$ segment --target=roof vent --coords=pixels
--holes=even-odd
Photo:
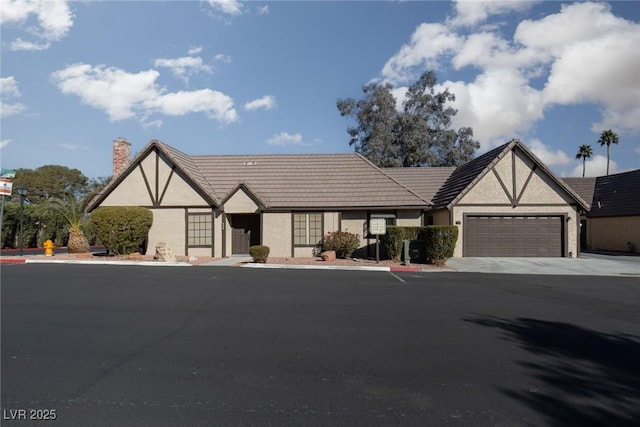
[[[257,162],[255,161],[247,161],[243,162],[243,165],[246,166],[252,166],[257,164]]]

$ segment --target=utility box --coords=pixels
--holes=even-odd
[[[426,261],[425,246],[425,242],[418,240],[404,240],[403,243],[402,257],[401,260],[407,264],[414,263],[423,263]]]

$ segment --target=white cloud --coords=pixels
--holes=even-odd
[[[415,81],[424,70],[445,67],[474,72],[472,80],[443,82],[438,89],[448,87],[457,98],[453,105],[459,111],[453,122],[454,127],[471,126],[482,146],[481,151],[528,132],[554,105],[592,104],[600,107],[601,118],[590,126],[595,133],[611,128],[623,133],[632,133],[640,131],[640,63],[640,24],[615,17],[606,3],[578,2],[561,8],[558,13],[536,19],[521,21],[510,39],[496,28],[485,27],[478,29],[472,27],[494,15],[521,11],[532,6],[532,2],[474,2],[456,2],[456,15],[444,24],[424,23],[418,26],[407,43],[387,61],[379,76],[395,85],[394,96],[402,95],[406,89],[398,86]]]
[[[216,54],[214,58],[216,61],[224,63],[228,63],[232,62],[232,60],[231,56],[223,54]]]
[[[546,105],[567,105],[585,103],[592,103],[602,106],[602,120],[591,127],[596,133],[605,128],[615,128],[621,131],[640,131],[640,123],[638,119],[640,112],[640,67],[640,24],[630,22],[612,15],[607,4],[599,3],[582,3],[564,7],[559,14],[549,16],[535,23],[527,23],[526,30],[520,31],[522,38],[552,51],[555,57],[543,95]],[[562,30],[557,44],[549,36],[542,36],[556,30]]]
[[[10,76],[5,78],[0,78],[0,116],[4,118],[10,116],[19,114],[27,109],[24,104],[17,102],[10,102],[15,98],[19,98],[21,94],[18,88],[18,84],[14,77]]]
[[[634,151],[635,153],[640,155],[640,146],[635,148],[634,147]]]
[[[453,120],[453,127],[471,126],[474,131],[474,138],[480,141],[483,151],[514,137],[530,128],[535,122],[543,117],[543,105],[539,91],[532,88],[527,84],[527,80],[515,70],[491,70],[477,76],[475,80],[469,83],[448,81],[441,84],[437,90],[447,88],[457,97],[453,105],[459,111]]]
[[[122,120],[137,117],[145,123],[155,123],[147,121],[148,116],[155,113],[175,116],[196,112],[204,112],[207,116],[224,123],[231,123],[238,120],[237,112],[233,107],[233,99],[222,93],[209,89],[168,93],[156,83],[159,73],[155,70],[142,71],[138,73],[131,73],[112,67],[107,67],[103,65],[75,64],[51,74],[52,80],[63,93],[78,96],[83,103],[106,112],[112,121]]]
[[[515,11],[525,11],[537,2],[532,1],[508,0],[488,0],[483,1],[477,0],[457,0],[455,4],[456,15],[449,22],[455,26],[472,26],[484,22],[489,16],[509,13]]]
[[[410,43],[403,45],[398,53],[387,61],[382,70],[382,75],[385,79],[395,83],[406,82],[412,78],[416,69],[435,69],[439,68],[439,62],[441,58],[454,52],[460,48],[463,39],[449,28],[443,24],[433,23],[430,24],[424,23],[419,25],[412,35]]]
[[[302,135],[298,133],[296,134],[290,134],[286,132],[282,132],[276,135],[275,135],[265,142],[269,145],[275,145],[279,146],[288,145],[302,145]]]
[[[4,78],[0,78],[0,95],[4,97],[17,97],[21,96],[18,86],[17,82],[13,76]]]
[[[13,141],[10,139],[2,139],[4,140],[0,140],[0,150],[5,148]]]
[[[8,43],[9,49],[13,51],[38,51],[47,50],[51,46],[50,42],[41,43],[25,41],[20,38],[18,38]]]
[[[233,107],[233,99],[221,92],[209,89],[203,89],[194,91],[182,91],[174,93],[169,93],[158,96],[145,102],[145,106],[156,109],[163,114],[174,116],[181,116],[189,113],[198,112],[203,112],[209,117],[214,119],[222,123],[232,123],[238,121],[238,116],[236,111]]]
[[[602,155],[596,155],[586,161],[585,166],[585,177],[597,177],[606,175],[607,163],[607,157]],[[583,165],[581,159],[578,164],[568,173],[568,176],[577,177],[582,177]],[[609,174],[621,172],[617,164],[614,160],[609,160]]]
[[[251,101],[244,104],[244,108],[248,111],[253,111],[259,109],[271,110],[275,108],[276,104],[275,96],[268,95]]]
[[[161,120],[155,120],[149,121],[145,118],[141,121],[142,125],[145,129],[154,128],[159,128],[163,125],[163,121]]]
[[[20,103],[15,103],[11,104],[5,103],[3,101],[1,108],[1,117],[3,118],[20,114],[26,110],[26,106],[24,104]]]
[[[549,166],[557,166],[570,164],[573,160],[573,159],[560,149],[554,151],[547,146],[540,140],[535,138],[530,140],[526,143],[533,153],[544,163]]]
[[[73,15],[68,6],[67,1],[63,0],[4,0],[0,9],[0,21],[3,25],[10,24],[16,24],[22,26],[32,14],[37,17],[38,26],[35,29],[31,27],[24,29],[35,37],[35,41],[25,41],[20,38],[8,43],[9,49],[14,50],[43,50],[48,48],[51,42],[60,40],[66,36],[73,25]]]
[[[186,57],[175,58],[171,59],[162,58],[154,60],[154,65],[157,67],[163,67],[167,68],[175,75],[184,81],[188,81],[188,76],[199,72],[212,73],[213,69],[208,65],[204,64],[203,60],[199,57],[188,56]]]
[[[258,8],[258,14],[261,15],[265,15],[269,14],[269,7],[268,5],[264,5],[264,6]]]
[[[200,46],[193,46],[195,47],[190,47],[188,51],[188,55],[191,56],[200,54],[203,50],[204,49]]]
[[[60,147],[70,151],[75,151],[82,147],[76,144],[65,143],[61,143],[57,145],[60,146]],[[86,150],[86,147],[85,148]]]
[[[236,0],[208,0],[209,5],[215,10],[224,14],[235,16],[241,14],[243,6],[241,2]]]

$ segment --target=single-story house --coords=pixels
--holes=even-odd
[[[583,219],[582,247],[588,249],[623,252],[640,251],[640,169],[633,171],[594,178],[565,178],[564,181],[589,202],[590,207]]]
[[[273,257],[311,257],[325,233],[341,230],[359,234],[361,239],[360,257],[370,255],[370,246],[376,239],[367,232],[370,218],[385,218],[387,224],[402,225],[456,224],[460,230],[454,256],[576,256],[579,252],[579,218],[588,208],[587,203],[567,185],[560,180],[519,141],[515,140],[494,149],[459,167],[395,168],[378,168],[359,154],[249,155],[217,155],[191,156],[159,141],[153,140],[129,163],[130,144],[123,138],[114,141],[114,178],[88,206],[89,212],[101,206],[143,206],[152,210],[154,218],[148,241],[149,252],[161,241],[167,243],[179,255],[228,257],[233,254],[246,254],[250,245],[260,244],[269,246]]]

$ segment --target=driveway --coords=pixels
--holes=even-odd
[[[579,258],[483,258],[479,257],[453,258],[447,261],[447,266],[451,267],[460,272],[489,273],[518,274],[553,275],[613,276],[630,277],[640,277],[640,256],[610,255],[585,253]]]

